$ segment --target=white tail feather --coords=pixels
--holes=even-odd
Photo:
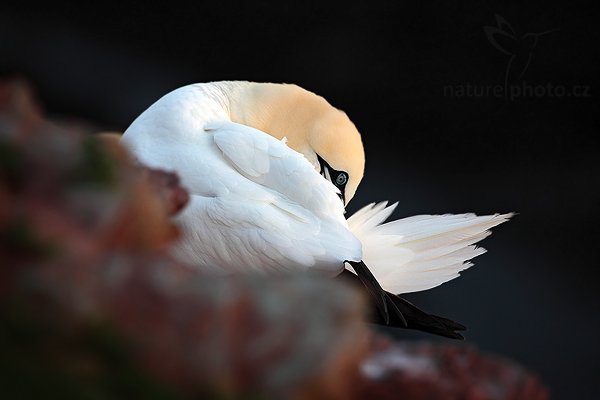
[[[420,215],[384,223],[394,210],[398,203],[387,206],[387,202],[367,205],[348,218],[348,224],[350,229],[363,245],[363,260],[369,267],[384,289],[397,294],[426,290],[458,277],[460,272],[472,266],[469,260],[484,253],[486,249],[473,245],[491,234],[490,229],[506,221],[514,215],[512,213],[481,216],[469,214]]]

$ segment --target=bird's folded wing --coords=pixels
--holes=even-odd
[[[193,262],[196,257],[201,258],[204,263],[214,265],[228,271],[253,269],[300,270],[310,268],[339,274],[345,260],[360,260],[362,249],[359,241],[348,229],[343,213],[343,206],[332,184],[319,175],[310,162],[282,142],[256,129],[230,122],[214,122],[205,126],[207,143],[196,149],[180,149],[176,163],[192,164],[205,169],[186,173],[191,202],[181,215],[180,220],[185,234],[178,250],[179,254]]]
[[[248,126],[228,121],[211,122],[205,126],[205,130],[213,134],[215,144],[231,162],[238,172],[250,180],[282,195],[293,203],[298,204],[320,217],[333,218],[345,225],[344,215],[344,207],[338,196],[338,189],[327,180],[322,178],[311,163],[301,154],[288,147],[285,143],[261,131]]]
[[[211,197],[191,195],[190,203],[178,217],[178,222],[184,234],[176,249],[176,254],[187,263],[200,264],[206,268],[228,272],[260,271],[264,272],[303,271],[310,269],[336,275],[343,269],[343,261],[349,258],[360,258],[362,254],[359,242],[348,229],[332,222],[320,219],[309,213],[304,212],[305,218],[298,218],[281,206],[283,199],[278,196],[264,197],[260,200],[250,200],[233,196],[223,196]]]
[[[490,229],[508,220],[513,214],[497,214],[481,216],[470,214],[420,215],[383,223],[391,215],[397,203],[387,207],[387,201],[376,204],[369,204],[348,218],[349,229],[362,241],[364,250],[363,258],[384,288],[394,293],[408,293],[432,288],[459,276],[459,272],[473,265],[469,260],[484,253],[485,249],[475,246],[476,243],[490,235]]]

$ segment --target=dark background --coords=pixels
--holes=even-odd
[[[99,128],[123,131],[139,113],[168,91],[189,83],[229,79],[296,83],[327,98],[334,105],[346,111],[362,133],[367,157],[366,177],[349,207],[350,213],[371,201],[389,200],[401,202],[393,218],[425,213],[487,213],[516,211],[520,214],[510,222],[494,229],[494,234],[482,243],[490,252],[474,260],[476,265],[460,278],[432,290],[406,296],[427,310],[459,320],[468,326],[466,343],[485,351],[507,356],[539,374],[551,390],[553,399],[600,399],[598,328],[598,231],[600,198],[597,130],[600,111],[598,99],[599,45],[598,12],[584,2],[499,3],[471,1],[454,4],[442,1],[425,4],[414,2],[381,4],[370,1],[360,5],[247,2],[193,2],[187,3],[103,2],[75,7],[52,2],[33,7],[25,2],[4,2],[0,7],[0,77],[21,76],[31,80],[47,113],[52,117],[77,117],[95,123]],[[519,85],[562,86],[567,93],[580,86],[579,96],[553,96],[547,91],[511,99],[487,93],[458,95],[461,86],[502,86],[509,57],[490,44],[483,27],[495,25],[495,13],[507,19],[519,35],[558,29],[540,37],[525,74],[509,83]],[[428,335],[401,331],[400,336],[415,339],[431,339]]]

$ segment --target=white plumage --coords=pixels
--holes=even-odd
[[[397,203],[387,207],[387,201],[376,204],[371,204],[359,210],[348,219],[349,228],[363,244],[363,261],[369,266],[384,288],[393,293],[406,293],[430,289],[459,276],[459,272],[472,266],[471,259],[486,252],[485,248],[473,245],[491,234],[489,229],[508,220],[513,214],[478,216],[472,214],[420,215],[384,223],[396,208]]]
[[[489,229],[507,220],[512,214],[480,216],[471,214],[453,215],[424,215],[384,223],[397,205],[369,204],[346,220],[340,189],[329,181],[329,168],[319,172],[319,156],[328,162],[333,171],[344,165],[331,154],[319,154],[313,147],[321,146],[321,153],[332,153],[331,146],[311,139],[303,142],[297,137],[305,132],[302,128],[304,107],[294,99],[288,111],[274,118],[270,106],[279,106],[269,86],[265,96],[263,86],[247,82],[215,82],[185,86],[167,94],[140,115],[124,133],[122,141],[142,164],[177,172],[191,196],[190,203],[177,218],[183,230],[183,239],[173,247],[175,255],[185,262],[206,270],[228,273],[253,269],[266,272],[294,270],[318,270],[332,276],[343,271],[345,261],[365,261],[385,289],[394,293],[412,292],[431,288],[458,276],[459,272],[472,265],[467,261],[485,252],[473,244],[489,235]],[[350,198],[362,176],[362,169],[356,167],[350,177]],[[296,149],[289,148],[284,137],[287,132]],[[285,124],[293,120],[294,130]]]
[[[336,188],[316,172],[313,165],[301,154],[290,149],[284,142],[251,127],[232,122],[223,103],[223,89],[209,84],[198,84],[185,87],[168,94],[143,113],[124,133],[122,140],[142,164],[176,171],[180,176],[183,184],[190,192],[190,203],[177,218],[184,232],[183,238],[174,248],[175,255],[189,264],[208,270],[225,273],[252,269],[278,271],[315,269],[334,275],[340,272],[346,260],[360,261],[363,247],[347,228],[343,204],[338,197]]]

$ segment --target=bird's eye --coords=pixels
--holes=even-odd
[[[336,180],[336,184],[339,186],[342,186],[346,184],[348,179],[348,175],[344,172],[342,172],[337,176]]]

